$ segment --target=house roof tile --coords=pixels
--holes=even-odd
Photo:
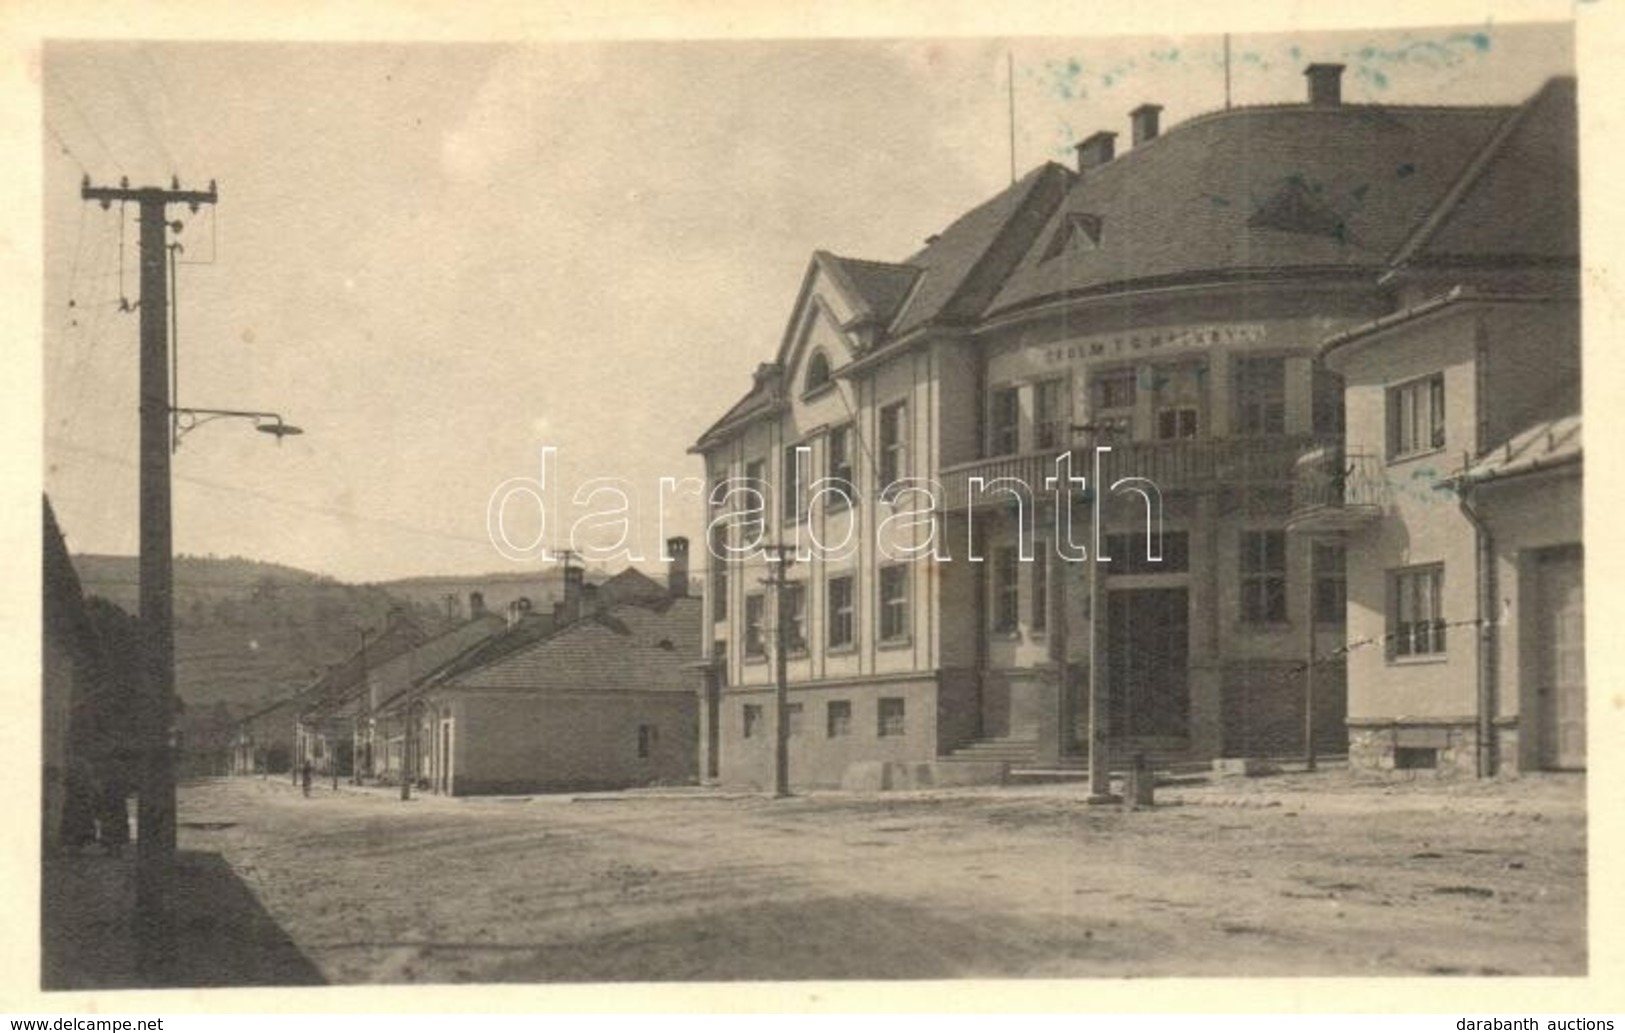
[[[1073,294],[1104,291],[1123,285],[1207,276],[1231,278],[1296,270],[1380,270],[1410,232],[1436,205],[1513,110],[1503,107],[1289,106],[1242,108],[1200,116],[1079,177],[989,309],[990,316]],[[1099,247],[1051,252],[1052,238],[1080,213],[1099,221]]]

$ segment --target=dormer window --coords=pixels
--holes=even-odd
[[[1066,252],[1093,251],[1101,248],[1103,236],[1103,217],[1093,213],[1073,212],[1067,214],[1052,238],[1044,256],[1046,261]]]
[[[823,351],[815,351],[808,361],[804,387],[804,393],[810,395],[828,387],[831,382],[831,369],[829,359]]]
[[[1249,226],[1305,235],[1330,237],[1340,242],[1348,242],[1349,234],[1344,219],[1321,199],[1319,187],[1310,187],[1300,176],[1294,175],[1287,178],[1272,196],[1260,206],[1249,220]]]

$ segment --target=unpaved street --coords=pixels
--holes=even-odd
[[[182,849],[221,856],[323,980],[334,982],[584,981],[1173,975],[1576,974],[1586,971],[1584,781],[1555,777],[1482,784],[1358,784],[1336,772],[1162,788],[1154,812],[1084,806],[1077,785],[862,796],[826,793],[784,801],[699,794],[500,800],[396,799],[386,792],[320,789],[308,800],[284,780],[227,779],[188,786],[182,794]]]

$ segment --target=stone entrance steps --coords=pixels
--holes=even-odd
[[[1088,778],[1088,757],[1086,752],[1079,751],[1067,754],[1052,762],[1041,765],[1037,762],[1037,742],[1035,738],[1012,737],[997,737],[975,740],[938,759],[940,764],[1001,763],[1007,765],[1011,781],[1061,781],[1084,780]],[[1114,772],[1125,769],[1136,752],[1144,752],[1158,771],[1183,773],[1208,770],[1208,762],[1192,757],[1187,741],[1181,739],[1143,739],[1114,745],[1110,757],[1110,766]]]

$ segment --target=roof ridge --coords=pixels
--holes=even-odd
[[[1389,260],[1389,267],[1399,267],[1409,261],[1444,225],[1450,216],[1483,177],[1507,143],[1524,123],[1533,107],[1548,94],[1556,80],[1550,78],[1536,93],[1521,104],[1513,108],[1476,156],[1469,162],[1458,179],[1445,192],[1440,201],[1418,225],[1415,231],[1400,246]]]

